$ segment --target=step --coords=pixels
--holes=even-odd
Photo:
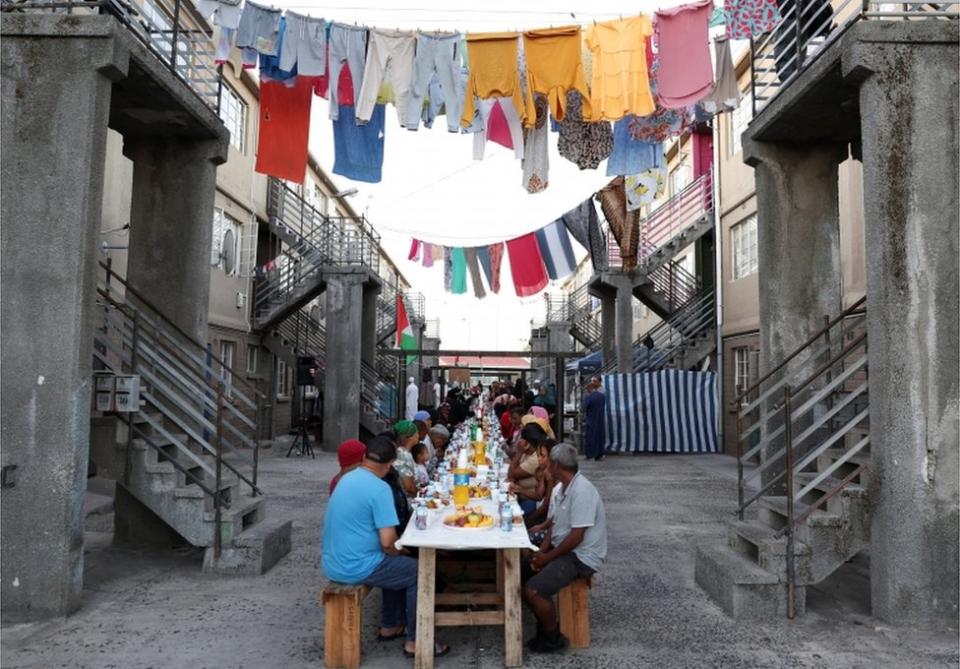
[[[842,483],[842,479],[832,476],[828,476],[814,486],[814,490],[818,491],[823,494],[829,493]],[[839,494],[860,498],[866,495],[866,491],[864,487],[855,482],[850,482],[841,490]],[[796,475],[797,484],[799,488],[802,488],[819,476],[819,472],[803,472]]]
[[[785,580],[787,572],[787,536],[776,537],[776,531],[758,520],[756,521],[732,521],[728,523],[728,543],[732,549],[765,570]],[[812,551],[809,545],[799,540],[795,540],[793,549],[795,578],[798,582],[809,583],[811,578],[811,557]]]
[[[787,588],[779,577],[760,567],[748,558],[724,544],[697,547],[695,562],[695,581],[728,615],[740,620],[768,620],[785,616],[787,611]],[[805,586],[799,585],[796,589],[796,606],[798,614],[805,610]]]
[[[231,575],[260,575],[272,568],[279,560],[291,551],[292,521],[279,519],[264,519],[250,526],[235,536],[232,542],[221,547],[221,555],[217,559],[214,547],[208,547],[205,551],[203,565],[204,572]]]
[[[758,501],[761,513],[767,511],[780,518],[780,523],[767,523],[772,527],[777,530],[786,525],[787,517],[787,496],[761,496]],[[838,527],[842,525],[842,519],[840,515],[823,511],[818,509],[812,513],[805,523],[812,527]],[[806,512],[808,505],[796,501],[794,505],[794,519],[798,518]],[[761,522],[766,522],[764,518],[760,518]],[[768,518],[770,514],[766,514]]]

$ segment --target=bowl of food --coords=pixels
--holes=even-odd
[[[473,499],[489,499],[491,496],[491,490],[487,485],[481,484],[475,484],[469,486],[469,496]]]
[[[463,530],[478,530],[489,529],[495,526],[496,522],[494,517],[483,513],[479,508],[458,510],[456,513],[446,516],[443,521],[444,525],[452,529]]]

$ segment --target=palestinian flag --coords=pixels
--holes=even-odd
[[[398,292],[396,299],[397,301],[397,323],[396,327],[397,337],[397,346],[402,349],[407,350],[413,350],[417,348],[416,340],[401,296]],[[406,359],[406,364],[410,366],[416,358],[416,355],[408,355]]]

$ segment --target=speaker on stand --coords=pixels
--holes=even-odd
[[[312,399],[308,400],[306,388],[315,388],[315,376],[317,372],[317,363],[315,358],[311,356],[298,356],[295,377],[296,384],[299,390],[301,403],[300,408],[300,419],[295,438],[286,455],[287,458],[296,450],[298,456],[309,455],[315,459],[315,455],[310,441],[308,429],[308,416],[313,414],[308,411],[308,404]]]

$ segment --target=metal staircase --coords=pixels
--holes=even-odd
[[[590,294],[588,285],[584,284],[571,293],[568,300],[568,314],[571,324],[571,335],[585,347],[589,350],[596,350],[600,345],[602,337],[602,327],[599,317],[594,313],[593,300]]]
[[[679,263],[671,261],[660,266],[646,274],[646,281],[636,285],[633,291],[634,295],[638,299],[659,317],[665,320],[671,318],[678,308],[686,304],[697,295],[700,289],[700,282],[698,278],[684,269]]]
[[[696,581],[731,615],[738,618],[768,618],[773,615],[793,616],[805,612],[806,588],[821,581],[870,544],[870,515],[867,491],[870,455],[867,344],[865,298],[832,320],[734,401],[738,422],[739,503],[735,519],[729,523],[727,544],[700,548],[696,562]]]
[[[323,371],[325,367],[326,345],[325,325],[311,315],[307,309],[301,308],[280,322],[277,326],[262,334],[261,343],[273,354],[280,358],[291,368],[296,367],[298,357],[305,356],[315,358],[318,365],[317,386],[322,387]]]
[[[697,365],[716,350],[716,322],[714,304],[714,290],[708,289],[698,293],[677,309],[669,319],[662,321],[639,337],[634,343],[632,349],[632,372],[651,372],[670,367],[684,369]],[[616,373],[617,366],[615,361],[605,361],[601,374]],[[653,348],[647,346],[652,340]]]
[[[365,267],[375,275],[379,268],[379,237],[362,218],[330,217],[321,213],[280,180],[271,177],[268,192],[268,224],[270,229],[284,244],[283,252],[269,264],[257,283],[253,312],[254,329],[263,331],[271,328],[321,293],[325,287],[327,274],[336,268],[347,266]]]
[[[205,549],[204,570],[229,573],[263,573],[290,550],[291,521],[266,520],[266,501],[258,485],[260,394],[241,377],[215,359],[210,351],[179,328],[104,264],[98,283],[98,313],[94,341],[95,370],[140,375],[140,410],[130,413],[95,416],[90,455],[101,475],[109,476],[191,544]]]

